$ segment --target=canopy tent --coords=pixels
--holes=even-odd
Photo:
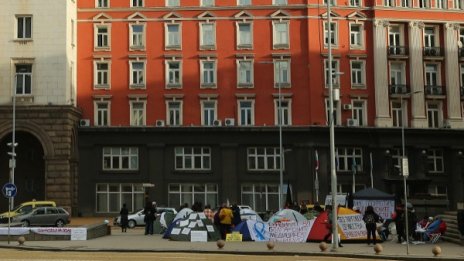
[[[359,191],[352,195],[353,201],[353,207],[357,207],[361,213],[364,213],[367,206],[372,206],[375,212],[384,219],[391,218],[391,214],[394,212],[395,204],[395,196],[373,188],[366,188],[366,189]]]
[[[271,216],[268,222],[269,223],[281,222],[294,221],[298,222],[307,221],[307,220],[303,215],[296,211],[291,209],[283,209],[273,214],[275,215]]]
[[[204,231],[206,234],[206,241],[215,241],[220,239],[220,234],[218,230],[208,218],[203,213],[191,212],[186,218],[178,219],[173,222],[166,231],[163,238],[168,238],[172,240],[179,241],[191,241],[191,231]]]
[[[362,220],[362,215],[348,208],[338,207],[338,232],[342,241],[363,240],[367,240],[367,234],[364,221]],[[308,241],[322,241],[329,231],[327,227],[328,219],[328,212],[324,211],[316,218],[310,232],[308,236]]]

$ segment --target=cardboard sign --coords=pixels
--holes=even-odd
[[[190,234],[190,241],[193,242],[207,242],[207,231],[191,231]]]
[[[238,232],[233,232],[231,233],[226,235],[226,241],[236,241],[241,242],[242,240],[243,235]]]
[[[72,228],[71,231],[71,240],[87,240],[87,229],[85,228]]]

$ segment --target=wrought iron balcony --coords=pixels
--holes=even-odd
[[[443,86],[431,85],[426,85],[425,88],[426,94],[429,95],[445,95],[445,91]]]
[[[397,84],[393,85],[389,85],[390,95],[395,94],[405,94],[409,93],[409,86],[402,84]]]
[[[440,47],[424,47],[424,50],[423,55],[426,57],[438,57],[442,56],[442,52]]]
[[[459,58],[463,58],[464,56],[464,47],[463,49],[462,47],[458,49],[458,56]]]
[[[388,46],[388,55],[408,55],[408,50],[407,46],[403,46],[393,45],[392,46]]]

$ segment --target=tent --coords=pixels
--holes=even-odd
[[[291,209],[283,209],[273,214],[275,215],[271,216],[268,222],[271,223],[277,222],[296,221],[296,222],[307,221],[307,220],[303,215],[296,211]]]
[[[261,217],[253,210],[249,209],[241,209],[240,212],[241,219],[242,221],[246,220],[250,220],[263,221]]]
[[[269,230],[267,225],[265,222],[252,220],[245,220],[240,223],[235,227],[234,227],[233,231],[236,231],[242,234],[242,241],[268,241],[269,239],[268,230]],[[251,228],[251,232],[256,231],[253,233],[249,233]],[[258,236],[255,235],[257,234]]]
[[[384,219],[391,218],[391,214],[395,211],[395,196],[381,191],[373,188],[366,188],[366,189],[359,191],[352,195],[353,201],[353,206],[356,207],[364,214],[365,210],[369,205],[373,207],[375,212]]]
[[[364,221],[362,219],[362,215],[348,208],[338,207],[338,232],[342,241],[348,241],[367,240],[367,234]],[[322,241],[324,237],[329,231],[327,227],[328,217],[328,212],[324,211],[316,218],[310,232],[308,236],[308,241]]]
[[[173,220],[182,219],[186,218],[189,214],[193,212],[193,210],[189,208],[184,208],[180,210],[176,215]]]
[[[155,220],[154,225],[154,233],[159,234],[163,234],[166,230],[173,220],[175,216],[175,214],[171,212],[164,212]]]
[[[201,212],[191,212],[186,218],[178,219],[171,223],[171,224],[164,234],[163,238],[168,238],[172,240],[179,241],[191,241],[192,237],[192,231],[204,231],[206,236],[205,240],[210,241],[215,241],[220,239],[220,234],[218,230],[208,218]]]

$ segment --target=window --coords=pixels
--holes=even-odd
[[[145,116],[145,110],[146,110],[145,106],[146,106],[145,102],[135,101],[131,101],[130,104],[130,111],[131,109],[130,116],[130,125],[133,126],[144,126],[146,125]]]
[[[384,6],[387,7],[391,7],[395,6],[395,1],[393,0],[384,0]]]
[[[355,120],[357,120],[358,126],[367,126],[366,103],[365,101],[361,101],[357,100],[352,102],[352,118]]]
[[[105,61],[96,61],[94,64],[95,68],[94,73],[94,88],[97,89],[108,89],[110,86],[110,77],[109,62]]]
[[[365,87],[365,65],[364,67],[365,62],[363,61],[355,60],[357,61],[351,61],[351,84],[352,88],[361,87]]]
[[[363,25],[361,24],[350,24],[350,47],[354,49],[363,47]]]
[[[179,24],[166,24],[166,34],[165,39],[166,49],[180,49],[181,47],[181,25]]]
[[[462,64],[460,64],[460,84],[461,88],[464,88],[464,63]],[[464,93],[461,93],[461,95],[464,95]]]
[[[138,165],[139,155],[138,148],[134,147],[103,147],[103,170],[138,170]]]
[[[253,171],[276,171],[280,170],[280,149],[277,147],[251,147],[247,149],[248,165],[248,170]]]
[[[215,4],[215,0],[201,0],[201,6],[207,7],[214,6]]]
[[[215,25],[214,23],[200,23],[200,29],[201,27],[200,34],[200,48],[203,49],[214,49],[216,44]]]
[[[336,6],[336,0],[330,0],[329,4],[330,2],[330,6]],[[324,2],[324,5],[327,5],[328,1],[329,0],[324,0],[323,4]]]
[[[110,126],[110,103],[108,102],[95,102],[95,116],[94,125],[97,126]]]
[[[333,115],[334,117],[334,125],[341,125],[341,117],[340,102],[336,101],[333,101],[333,107],[334,111]],[[330,113],[330,103],[329,105],[330,100],[329,99],[325,99],[326,117],[326,124],[329,125],[330,117],[329,119]]]
[[[240,6],[246,6],[251,5],[251,1],[253,0],[237,0],[237,5]]]
[[[253,61],[251,60],[237,60],[237,63],[238,87],[252,87],[254,82],[253,71]]]
[[[427,47],[434,47],[436,46],[435,37],[435,28],[433,27],[425,27],[424,30],[424,46]]]
[[[131,0],[131,7],[143,7],[143,0]]]
[[[217,108],[217,102],[215,101],[210,100],[206,100],[201,102],[202,113],[201,116],[202,117],[201,121],[203,126],[213,126],[214,122],[217,118],[217,112],[216,114]]]
[[[337,38],[338,32],[338,27],[336,22],[331,22],[330,27],[330,32],[331,44],[334,45],[338,45],[338,36]],[[329,29],[328,22],[324,22],[324,45],[327,46],[329,41]]]
[[[449,187],[445,184],[429,184],[428,189],[428,193],[433,196],[439,196],[447,198],[447,187]]]
[[[435,4],[437,9],[446,9],[447,5],[447,0],[435,0]]]
[[[463,9],[463,3],[462,1],[464,0],[453,0],[454,5],[454,9]]]
[[[401,0],[400,2],[400,6],[403,7],[410,7],[410,0]]]
[[[363,167],[362,154],[362,149],[360,148],[347,148],[341,147],[343,148],[337,148],[336,151],[337,171],[352,171],[353,167],[354,164],[358,170],[362,171]]]
[[[439,149],[428,149],[427,152],[427,160],[428,172],[431,173],[443,173],[444,171],[444,163],[443,150]]]
[[[389,37],[389,46],[392,47],[397,47],[401,46],[401,30],[400,26],[393,25],[392,27],[391,25],[388,31]],[[399,53],[393,53],[396,54],[401,54]]]
[[[166,6],[169,7],[179,7],[180,5],[180,0],[166,0]]]
[[[274,100],[274,105],[275,111],[274,109],[275,118],[274,116],[275,121],[275,125],[278,126],[280,121],[282,124],[282,126],[288,126],[292,124],[291,103],[291,101],[287,99],[284,100],[282,97],[281,102],[281,106],[279,106],[279,100],[278,98]],[[281,116],[283,120],[281,122]]]
[[[339,60],[332,60],[332,67],[331,65],[332,72],[333,86],[338,87],[340,82],[340,75],[338,74],[339,70]],[[328,87],[330,78],[329,63],[327,59],[325,61],[325,78],[326,88]]]
[[[109,0],[96,0],[96,7],[99,8],[108,8],[109,6]]]
[[[179,61],[166,61],[166,88],[178,88],[182,86],[182,75],[181,62]]]
[[[16,72],[15,76],[16,80],[16,94],[19,95],[27,95],[32,94],[32,64],[16,64]]]
[[[343,183],[341,184],[337,184],[337,191],[339,194],[343,194],[352,193],[353,191],[352,184]],[[359,183],[355,184],[355,191],[358,191],[363,190],[366,188],[365,184],[357,184]]]
[[[464,46],[464,28],[462,25],[459,30],[459,40],[461,43],[462,45],[463,43],[463,47],[461,47],[461,50]]]
[[[210,61],[206,60],[208,61],[200,61],[201,63],[201,86],[204,87],[216,87],[216,61]]]
[[[131,213],[143,208],[144,206],[145,188],[140,184],[131,184],[97,183],[96,186],[96,213],[119,213],[123,203],[126,204],[130,214]]]
[[[259,184],[243,184],[241,187],[241,203],[247,205],[251,206],[255,211],[262,212],[270,210],[279,210],[279,193],[280,193],[278,184],[265,184],[261,183]]]
[[[248,22],[238,22],[237,25],[237,48],[240,49],[249,49],[253,47],[253,45],[252,24]]]
[[[403,110],[401,103],[402,102],[393,102],[392,100],[391,106],[393,125],[395,127],[402,127],[403,123],[403,115],[407,115]],[[407,110],[406,106],[404,107],[405,111]],[[407,125],[408,124],[405,124],[405,128]]]
[[[167,124],[170,126],[178,126],[182,125],[182,102],[180,101],[168,101],[167,104]]]
[[[185,203],[192,205],[196,202],[201,202],[205,205],[216,206],[220,205],[220,202],[218,202],[218,188],[217,184],[212,184],[208,183],[204,184],[183,184],[176,183],[168,185],[168,206],[178,206]]]
[[[428,127],[431,128],[437,128],[441,127],[441,120],[442,118],[440,104],[433,102],[427,102],[427,111]]]
[[[273,4],[276,5],[287,5],[287,0],[273,0]]]
[[[26,40],[32,39],[32,16],[18,16],[16,17],[17,21],[17,39]]]
[[[132,62],[131,60],[130,65],[131,74],[130,81],[130,87],[133,88],[145,88],[145,63],[143,62]]]
[[[438,65],[436,64],[426,64],[425,67],[425,85],[427,86],[431,86],[436,87],[438,84]]]
[[[361,7],[362,3],[361,0],[350,0],[350,6],[355,7]]]
[[[110,27],[107,25],[95,25],[95,29],[94,29],[96,33],[95,38],[95,44],[94,42],[95,49],[109,49],[110,45],[110,33],[109,35]]]
[[[418,0],[418,7],[421,8],[429,8],[430,5],[429,4],[428,0]]]
[[[248,100],[239,100],[238,103],[238,109],[239,121],[238,121],[240,126],[250,126],[254,125],[254,101]]]
[[[130,35],[131,33],[130,42],[130,48],[133,49],[143,49],[145,45],[145,36],[144,38],[145,32],[145,26],[140,24],[134,24],[130,25]]]
[[[392,62],[390,65],[390,83],[392,87],[397,89],[399,88],[403,88],[403,85],[405,85],[405,64],[403,63]],[[404,91],[403,89],[399,90],[394,90],[398,92],[395,92],[392,91],[392,93],[406,93],[406,89],[404,87]]]
[[[175,147],[175,170],[211,170],[211,149],[208,147]]]
[[[273,22],[273,48],[276,49],[285,49],[289,48],[289,23],[288,21],[280,22],[275,22],[277,21]]]
[[[291,82],[290,79],[291,74],[290,73],[290,61],[288,60],[274,60],[273,65],[274,63],[274,84],[275,88],[288,87],[290,87]]]

